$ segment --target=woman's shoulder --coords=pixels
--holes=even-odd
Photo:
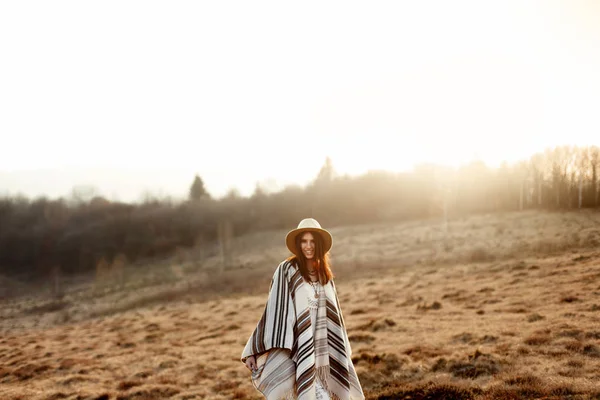
[[[291,261],[286,259],[281,262],[278,266],[275,272],[277,275],[277,273],[281,273],[285,275],[286,276],[290,276],[294,274],[297,270],[297,268],[295,264]]]
[[[328,282],[327,284],[331,286],[332,287],[334,291],[336,291],[335,282],[334,283],[334,278],[331,278]]]

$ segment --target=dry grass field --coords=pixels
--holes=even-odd
[[[476,216],[451,220],[446,228],[439,220],[332,228],[334,245],[332,257],[341,304],[353,350],[353,360],[368,399],[600,399],[600,214],[586,211],[574,213],[550,213],[530,212]],[[109,273],[93,282],[71,282],[60,297],[51,298],[43,286],[33,294],[5,298],[0,304],[0,399],[260,399],[239,356],[262,312],[271,276],[279,261],[287,255],[283,244],[284,230],[244,236],[232,242],[232,266],[221,272],[218,252],[210,247],[182,252],[175,257],[140,268],[127,267],[115,279]],[[4,278],[0,285],[19,285]],[[33,289],[22,284],[20,290]]]

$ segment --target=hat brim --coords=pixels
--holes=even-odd
[[[295,244],[295,240],[297,236],[305,232],[315,232],[319,233],[323,240],[324,244],[324,254],[330,250],[332,246],[332,235],[326,230],[321,228],[309,227],[304,228],[298,228],[290,231],[286,236],[286,245],[288,249],[292,253],[299,257],[299,254],[296,254]]]

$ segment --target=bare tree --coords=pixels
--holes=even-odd
[[[537,196],[537,202],[538,208],[542,206],[543,197],[542,197],[545,172],[546,169],[544,155],[540,153],[538,153],[531,157],[530,164],[530,169],[532,176],[533,180],[534,190]]]
[[[568,207],[573,209],[573,201],[576,195],[577,191],[578,163],[579,149],[576,147],[566,146],[564,148],[566,160],[565,161],[566,165],[565,176],[570,177],[570,178],[566,184],[568,199]]]
[[[581,209],[583,205],[583,191],[584,181],[586,181],[587,183],[588,171],[587,167],[589,163],[589,148],[576,148],[576,173],[578,180],[578,208]]]
[[[589,148],[589,161],[591,169],[591,181],[592,195],[593,203],[594,207],[598,207],[598,178],[597,176],[598,164],[600,157],[600,150],[597,146],[593,146]]]
[[[546,155],[551,164],[552,176],[552,188],[555,193],[556,205],[558,208],[562,205],[568,206],[568,202],[563,199],[567,196],[568,190],[568,178],[571,150],[569,147],[558,147],[546,150]]]
[[[522,160],[516,167],[516,174],[517,180],[519,184],[519,210],[522,211],[524,207],[525,198],[526,192],[528,189],[528,181],[530,174],[530,164]]]

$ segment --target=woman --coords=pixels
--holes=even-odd
[[[308,218],[301,221],[297,228],[287,233],[286,246],[294,254],[278,266],[271,281],[268,299],[263,314],[245,347],[241,359],[252,372],[252,383],[268,399],[365,399],[351,359],[352,354],[330,266],[328,253],[332,245],[332,236],[314,219]]]

